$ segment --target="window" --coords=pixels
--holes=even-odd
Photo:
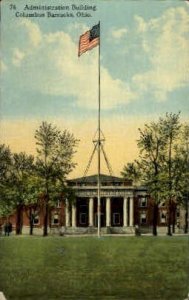
[[[147,198],[145,197],[140,197],[139,200],[139,206],[142,207],[147,207]]]
[[[57,208],[61,208],[61,204],[59,199],[57,202]]]
[[[113,216],[113,224],[116,225],[120,225],[120,213],[114,213]]]
[[[87,217],[86,213],[80,213],[80,224],[85,225],[87,222]]]
[[[39,223],[39,215],[35,215],[33,222],[34,225],[38,225]]]
[[[160,212],[160,223],[166,223],[166,213],[167,212],[164,211]]]
[[[141,212],[140,215],[140,224],[146,224],[147,222],[147,217],[146,212]]]
[[[55,214],[53,215],[52,224],[55,224],[53,225],[59,224],[59,215],[57,214]]]

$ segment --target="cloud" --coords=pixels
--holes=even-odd
[[[25,54],[17,48],[14,48],[13,51],[12,63],[16,66],[18,66],[16,67],[20,66],[21,63],[24,58]]]
[[[107,108],[111,105],[113,107],[115,107],[121,104],[124,105],[128,103],[136,98],[136,94],[130,89],[129,85],[119,79],[114,79],[113,81],[108,71],[104,68],[102,68],[102,79],[103,83],[102,96],[105,108]]]
[[[4,60],[0,60],[0,71],[3,72],[7,71],[7,65],[2,61]]]
[[[147,29],[147,24],[142,17],[141,17],[137,15],[136,16],[135,14],[134,19],[136,23],[137,29],[136,29],[138,33],[141,33],[146,31]]]
[[[115,64],[108,62],[110,68],[104,65],[107,60],[101,58],[101,90],[102,108],[108,110],[131,103],[137,98],[143,100],[146,96],[150,94],[150,99],[158,101],[165,101],[170,93],[187,85],[187,79],[189,66],[188,59],[188,55],[189,43],[187,39],[189,24],[189,17],[185,8],[181,7],[167,9],[160,17],[150,19],[146,21],[140,16],[135,16],[135,24],[134,28],[122,28],[113,29],[111,33],[114,38],[120,47],[116,47],[117,51],[124,48],[124,35],[127,35],[127,45],[125,42],[126,51],[122,53]],[[18,22],[14,29],[17,33],[14,43],[14,48],[9,47],[12,55],[11,60],[5,60],[6,64],[11,72],[6,72],[10,78],[6,80],[16,83],[19,83],[18,88],[25,92],[41,93],[43,100],[45,95],[62,98],[62,104],[66,106],[66,101],[70,101],[71,105],[84,108],[92,109],[96,109],[98,98],[98,47],[85,53],[79,59],[77,56],[79,35],[87,29],[84,24],[78,23],[68,24],[63,31],[44,33],[39,26],[32,21],[25,19]],[[112,57],[112,50],[110,49],[108,53]]]
[[[77,105],[90,108],[96,108],[96,104],[98,99],[98,49],[96,48],[86,53],[79,58],[77,56],[77,45],[69,34],[63,31],[59,32],[44,34],[37,25],[27,20],[20,22],[19,28],[20,34],[27,31],[28,43],[21,47],[16,47],[13,51],[12,63],[16,66],[20,66],[19,70],[13,70],[13,74],[18,81],[18,76],[23,83],[22,86],[26,89],[37,91],[41,93],[56,96],[73,97]],[[101,85],[103,104],[104,109],[110,109],[121,104],[126,104],[135,99],[135,95],[130,89],[128,85],[120,79],[112,77],[107,68],[101,66]]]
[[[21,20],[19,24],[20,29],[23,30],[23,28],[26,32],[28,36],[30,44],[33,47],[38,47],[42,39],[42,34],[37,24],[34,24],[36,23],[29,21],[31,20],[23,19],[25,20]]]
[[[146,72],[133,75],[133,83],[138,86],[141,92],[151,91],[156,99],[159,101],[166,100],[169,93],[175,90],[186,86],[188,81],[189,62],[188,57],[189,42],[188,40],[189,16],[186,10],[181,7],[176,8],[169,8],[161,17],[145,22],[141,17],[135,16],[135,19],[137,23],[137,30],[142,40],[143,50],[147,53],[151,67]]]
[[[112,37],[115,39],[121,39],[122,38],[127,34],[128,30],[125,28],[121,28],[117,29],[113,29],[111,32]]]

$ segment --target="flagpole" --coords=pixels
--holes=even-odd
[[[101,162],[100,152],[101,150],[101,121],[100,123],[101,102],[100,100],[101,96],[100,83],[101,85],[100,70],[100,44],[101,36],[99,33],[99,45],[98,62],[98,201],[97,205],[98,209],[98,237],[102,236],[101,235],[100,229],[101,227],[101,203],[100,192],[101,184],[100,180]],[[99,22],[99,31],[100,29],[100,20]]]

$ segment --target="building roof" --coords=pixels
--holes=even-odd
[[[120,183],[130,185],[132,185],[132,180],[125,179],[120,177],[112,176],[110,175],[100,174],[100,180],[101,184],[106,183],[104,184],[116,183]],[[94,175],[92,175],[84,177],[77,178],[69,180],[68,179],[68,184],[74,183],[78,184],[77,183],[96,184],[97,184],[98,180],[98,175],[96,174]]]

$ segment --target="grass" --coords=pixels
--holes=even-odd
[[[189,247],[188,238],[183,236],[177,237],[106,237],[99,239],[95,237],[80,237],[75,238],[57,237],[0,237],[0,288],[5,294],[8,299],[40,300],[71,299],[83,300],[93,299],[104,300],[102,299],[151,300],[183,300],[187,297],[188,289],[189,267],[189,260],[188,253]]]

